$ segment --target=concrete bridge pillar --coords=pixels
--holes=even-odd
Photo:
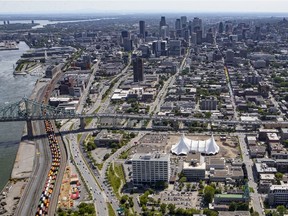
[[[84,130],[86,125],[85,122],[85,118],[84,117],[80,117],[80,129],[83,130]]]
[[[27,135],[29,139],[32,138],[33,138],[33,133],[32,120],[28,120],[26,121],[27,127]]]

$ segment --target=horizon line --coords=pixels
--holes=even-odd
[[[47,15],[57,15],[61,16],[66,15],[78,15],[95,15],[100,14],[115,15],[147,15],[151,14],[155,15],[162,14],[177,14],[181,13],[186,14],[216,14],[221,15],[218,13],[225,14],[287,14],[288,16],[288,11],[283,12],[279,11],[230,11],[189,11],[191,12],[185,11],[174,11],[176,12],[170,11],[165,12],[161,11],[157,12],[158,11],[152,12],[144,12],[136,11],[138,12],[126,11],[128,12],[120,11],[109,11],[111,12],[103,11],[95,11],[91,12],[85,11],[78,12],[80,11],[74,11],[66,12],[59,14],[59,12],[52,12],[54,11],[48,12],[38,12],[34,11],[32,12],[18,12],[14,13],[8,12],[1,12],[0,17],[4,15],[42,15],[40,16]]]

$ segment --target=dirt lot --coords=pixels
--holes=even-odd
[[[145,136],[139,140],[139,144],[130,150],[130,154],[139,153],[147,153],[155,151],[169,153],[172,146],[173,145],[179,142],[182,135],[183,134],[158,134],[156,133],[152,134],[153,133],[145,135]],[[218,154],[214,156],[210,156],[219,158],[223,157],[228,158],[234,158],[238,157],[239,150],[238,145],[239,147],[238,138],[236,137],[231,137],[227,136],[226,140],[220,140],[220,136],[215,135],[214,138],[217,144],[220,148],[220,150]],[[201,135],[185,134],[186,137],[190,139],[197,140],[205,140],[210,139],[211,136],[205,135]],[[179,156],[176,158],[180,158]]]
[[[3,191],[4,193],[0,195],[1,196],[0,201],[2,206],[4,203],[7,204],[2,207],[8,211],[2,215],[4,216],[13,215],[14,215],[15,210],[17,205],[19,202],[19,200],[23,193],[28,180],[29,179],[23,179],[19,180],[13,180],[9,182],[6,186]]]
[[[217,144],[220,148],[220,150],[218,154],[212,157],[219,157],[232,158],[236,158],[238,155],[239,151],[237,147],[239,145],[237,137],[227,137],[226,141],[222,141],[220,140],[220,136],[214,136],[214,138]],[[168,144],[165,149],[166,152],[169,152],[172,146],[173,145],[179,142],[182,135],[183,134],[175,135],[169,135],[168,140]],[[204,135],[195,135],[185,134],[186,137],[193,140],[205,140],[210,139],[210,136]]]

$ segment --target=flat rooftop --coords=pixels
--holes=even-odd
[[[137,153],[133,155],[132,160],[133,161],[170,161],[170,154],[151,153],[145,154]]]
[[[222,198],[239,198],[239,199],[243,198],[243,195],[241,194],[215,194],[215,197]]]

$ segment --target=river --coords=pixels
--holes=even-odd
[[[23,53],[30,48],[23,42],[19,42],[19,50],[1,51],[0,54],[0,106],[12,104],[10,103],[21,100],[25,96],[29,97],[34,87],[36,81],[38,77],[28,75],[24,76],[13,76],[13,64],[16,66],[17,61]],[[0,173],[1,171],[0,180],[0,190],[2,190],[5,185],[10,177],[13,166],[24,126],[24,122],[14,122],[10,123],[0,123]]]
[[[72,20],[59,21],[41,20],[34,20],[34,23],[37,24],[39,24],[35,26],[31,28],[33,29],[42,28],[46,25],[51,24],[64,23],[79,22],[96,21],[110,19],[117,19],[115,18],[96,18],[92,19],[84,19],[76,20],[78,19]],[[20,23],[27,24],[32,22],[32,20],[10,20],[9,23],[11,24]],[[3,23],[0,23],[0,25],[3,25]]]

